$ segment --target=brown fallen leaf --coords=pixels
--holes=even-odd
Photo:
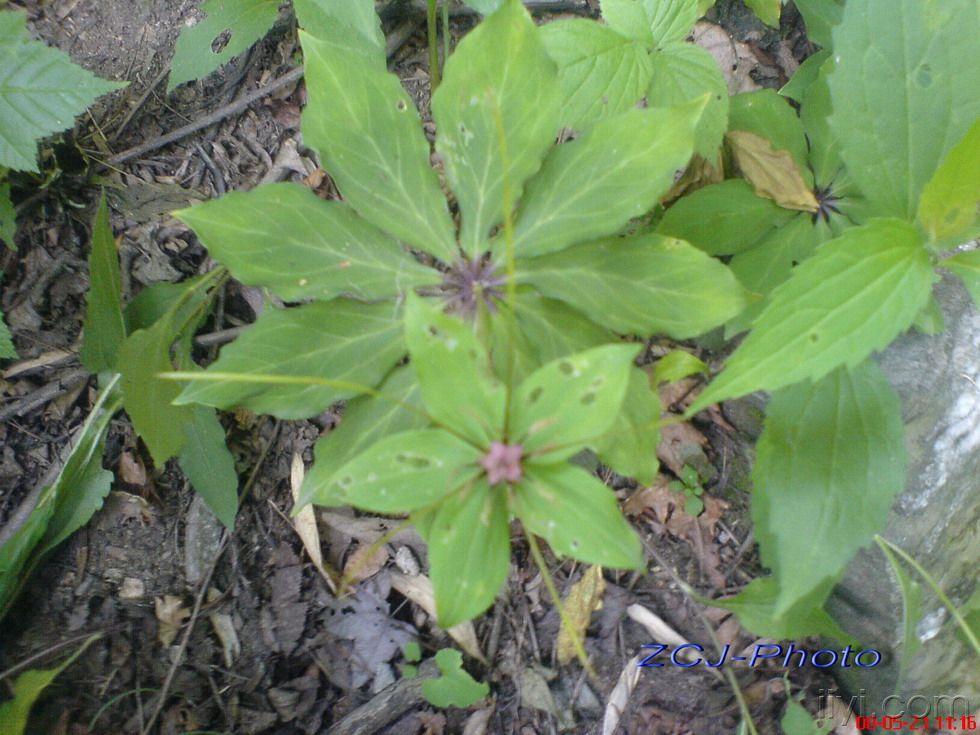
[[[191,615],[190,609],[184,606],[180,597],[172,595],[166,595],[155,599],[155,613],[159,623],[158,630],[158,640],[165,647],[172,644],[180,628]]]
[[[784,208],[814,213],[818,210],[819,204],[813,192],[804,180],[795,161],[789,151],[774,149],[770,141],[747,131],[730,131],[726,136],[736,163],[759,196],[771,199]]]
[[[348,558],[343,569],[343,577],[348,585],[354,585],[375,575],[384,567],[390,557],[388,550],[384,545],[378,546],[371,544],[359,544],[355,550]]]
[[[118,471],[118,479],[127,484],[139,487],[144,487],[147,482],[147,475],[145,467],[139,458],[127,451],[125,451],[120,455]]]
[[[614,688],[610,694],[604,713],[602,731],[602,735],[614,735],[618,727],[620,720],[628,705],[631,696],[638,682],[642,670],[639,665],[641,656],[635,656],[625,665]]]
[[[676,475],[680,476],[685,465],[689,464],[697,469],[701,468],[705,456],[703,448],[709,445],[706,437],[692,425],[688,422],[662,425],[660,441],[657,448],[657,455],[661,462]]]
[[[294,527],[309,557],[326,582],[332,592],[337,593],[337,587],[332,577],[326,570],[323,564],[323,558],[316,518],[312,504],[307,504],[293,518]],[[290,473],[290,483],[294,504],[298,500],[305,473],[302,457],[299,453],[294,453]]]
[[[412,576],[392,571],[389,575],[390,585],[401,594],[420,607],[431,617],[434,625],[436,620],[436,610],[434,589],[429,578],[422,574]],[[480,661],[485,662],[474,627],[471,621],[466,621],[450,628],[446,631],[467,654]]]
[[[576,657],[577,653],[575,638],[582,642],[593,612],[601,609],[603,596],[606,585],[600,566],[592,566],[585,571],[580,580],[573,585],[562,604],[568,626],[562,620],[556,645],[556,654],[560,664],[566,664]]]
[[[721,26],[705,21],[700,21],[695,26],[692,39],[694,43],[708,51],[714,58],[726,79],[730,95],[761,89],[760,85],[756,83],[750,73],[759,67],[758,59],[747,44],[734,41],[731,37]]]

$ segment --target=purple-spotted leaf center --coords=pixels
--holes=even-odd
[[[522,464],[523,448],[521,444],[509,445],[500,442],[493,442],[487,452],[480,461],[487,474],[488,485],[494,486],[503,483],[513,484],[519,482],[523,476]]]
[[[489,258],[481,258],[474,260],[463,258],[455,263],[444,276],[443,287],[446,301],[450,310],[469,318],[475,315],[478,305],[482,303],[491,314],[496,311],[498,301],[502,300],[505,281],[497,272]]]

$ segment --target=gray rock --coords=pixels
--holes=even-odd
[[[912,331],[898,340],[880,356],[879,362],[902,399],[909,462],[906,488],[893,505],[883,536],[910,554],[932,575],[957,605],[965,603],[977,585],[980,550],[980,319],[980,315],[962,285],[948,278],[937,284],[935,293],[947,323],[944,333],[930,337]],[[974,710],[980,705],[980,668],[971,649],[960,639],[947,611],[923,582],[922,618],[916,631],[923,644],[899,681],[899,655],[903,636],[900,593],[890,568],[878,548],[864,550],[855,557],[827,607],[832,614],[857,640],[881,650],[885,657],[881,666],[871,669],[852,668],[840,670],[841,683],[851,696],[865,692],[867,709],[881,712],[881,702],[894,692],[904,699],[917,694],[927,697],[961,695],[969,699]]]

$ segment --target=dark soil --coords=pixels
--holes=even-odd
[[[467,657],[468,671],[491,684],[492,698],[468,710],[436,710],[398,683],[400,654],[379,654],[402,640],[419,639],[425,656],[453,643],[421,610],[391,587],[391,573],[425,561],[424,548],[413,534],[397,535],[387,546],[392,560],[339,603],[306,556],[291,521],[290,465],[297,452],[309,467],[312,443],[338,418],[330,413],[315,421],[283,422],[241,413],[224,419],[247,492],[235,532],[222,547],[220,529],[175,467],[155,467],[123,415],[114,420],[104,464],[118,479],[102,511],[40,568],[0,631],[0,672],[34,655],[46,665],[95,631],[103,634],[49,689],[35,713],[31,733],[139,733],[159,708],[154,732],[303,733],[335,732],[434,733],[474,733],[600,732],[608,695],[651,635],[625,614],[629,604],[641,603],[687,639],[710,645],[705,623],[736,649],[754,641],[719,610],[705,609],[681,592],[669,570],[708,597],[734,592],[756,574],[746,511],[747,468],[758,421],[750,406],[733,406],[677,438],[674,454],[703,465],[710,502],[721,501],[714,523],[683,526],[680,508],[646,505],[638,489],[622,484],[619,495],[633,504],[636,524],[652,550],[648,575],[605,574],[609,587],[588,632],[587,647],[599,678],[590,682],[577,663],[559,667],[554,652],[559,620],[519,536],[509,586],[493,609],[474,623],[488,665]],[[95,385],[76,360],[87,284],[88,228],[100,183],[107,189],[120,250],[127,299],[152,282],[181,280],[208,267],[206,250],[168,212],[193,201],[283,178],[330,188],[299,137],[302,83],[284,89],[184,140],[111,168],[97,162],[197,119],[291,70],[299,49],[288,17],[258,46],[208,79],[166,96],[163,76],[179,29],[198,3],[191,0],[21,0],[36,33],[96,73],[132,84],[99,104],[75,131],[44,146],[45,164],[62,172],[40,196],[26,179],[15,181],[15,199],[25,203],[15,251],[2,251],[2,305],[21,357],[0,381],[0,528],[52,470],[94,401]],[[740,716],[729,685],[704,671],[669,668],[643,670],[616,732],[730,735]],[[739,4],[721,3],[715,18],[760,55],[755,80],[770,87],[788,76],[780,57],[799,59],[809,48],[790,9],[782,34],[764,30]],[[421,18],[408,12],[387,17],[386,27],[402,37],[391,64],[426,110],[427,76]],[[779,669],[734,669],[761,732],[773,734],[786,697]],[[213,358],[224,332],[251,322],[260,299],[256,291],[231,283],[199,342],[199,358]],[[319,519],[326,556],[335,569],[380,535],[341,513]],[[348,727],[383,700],[376,693],[391,683],[401,700],[374,730]],[[564,592],[580,577],[581,567],[552,560],[551,571]],[[456,29],[462,35],[472,21],[463,18]]]

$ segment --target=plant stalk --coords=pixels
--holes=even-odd
[[[436,90],[440,82],[440,76],[438,42],[437,15],[437,4],[438,0],[427,0],[427,35],[429,58],[430,84],[432,93]]]

